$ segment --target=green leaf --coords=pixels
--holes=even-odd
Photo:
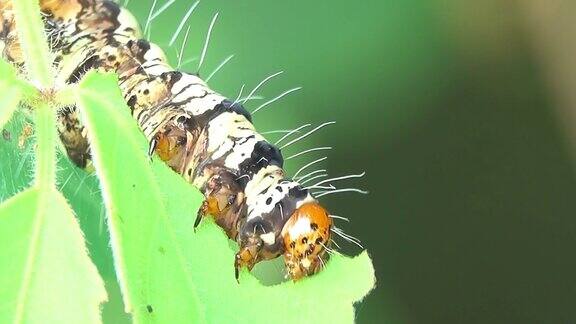
[[[56,157],[55,150],[56,137],[55,120],[55,109],[40,101],[35,105],[36,161],[36,186],[20,193],[0,205],[0,302],[0,323],[42,322],[75,323],[100,323],[100,304],[106,300],[106,292],[102,280],[87,253],[82,232],[72,211],[61,193],[55,190]],[[12,194],[17,190],[14,182],[27,160],[21,160],[16,170],[10,169],[13,163],[13,157],[22,156],[7,145],[3,145],[2,150],[7,153],[0,169],[3,179],[0,194],[0,198],[8,192],[7,179],[12,179]],[[1,111],[7,121],[20,100],[23,83],[15,80],[12,67],[1,61],[0,71],[4,73],[0,89],[6,86],[14,91],[9,93],[10,102],[10,114]],[[13,144],[12,133],[6,133],[3,140],[4,144]],[[10,124],[10,130],[19,129]],[[8,173],[3,169],[8,165]]]
[[[40,8],[38,0],[18,0],[12,2],[21,48],[27,70],[32,83],[42,88],[49,88],[53,82],[53,70],[52,72],[53,63],[52,56],[48,46],[43,22],[41,18]]]
[[[106,293],[101,278],[86,252],[83,237],[73,213],[62,195],[54,189],[31,188],[0,204],[0,323],[100,323],[99,305],[106,300]]]
[[[0,59],[0,76],[3,76],[0,80],[0,92],[2,95],[0,98],[0,131],[4,126],[10,120],[22,97],[22,91],[17,80],[15,71],[12,65]]]
[[[90,72],[81,83],[77,92],[82,119],[88,131],[94,165],[102,186],[116,270],[124,300],[126,311],[132,313],[135,323],[155,322],[174,323],[185,321],[196,323],[203,322],[203,314],[190,273],[190,267],[183,255],[184,247],[179,244],[162,199],[162,196],[147,158],[147,148],[143,136],[130,116],[129,111],[118,89],[116,77],[110,74],[103,76]],[[190,198],[201,199],[197,196]]]
[[[211,221],[204,221],[195,234],[192,229],[196,212],[203,198],[199,192],[156,158],[151,167],[147,157],[147,143],[131,117],[118,88],[116,78],[110,75],[104,76],[90,72],[81,83],[78,94],[83,120],[88,129],[94,161],[108,211],[108,221],[118,276],[123,293],[127,311],[132,312],[136,323],[146,322],[163,323],[181,322],[238,323],[268,323],[280,319],[284,322],[352,322],[354,318],[353,303],[362,299],[374,286],[374,270],[366,252],[354,258],[337,255],[332,257],[324,271],[317,275],[297,282],[286,282],[276,286],[264,286],[254,277],[244,270],[238,284],[234,277],[234,252],[222,230]]]
[[[11,120],[2,128],[3,135],[0,138],[0,174],[0,202],[16,194],[29,186],[33,179],[33,172],[29,171],[33,169],[34,149],[34,144],[31,138],[24,140],[21,135],[24,128],[29,127],[30,124],[24,113],[24,109],[18,109],[13,115]]]
[[[37,104],[34,111],[35,123],[36,145],[36,167],[35,182],[37,186],[48,188],[54,188],[56,183],[56,121],[55,110],[54,108],[42,102]]]
[[[64,151],[59,156],[57,168],[58,172],[58,190],[62,192],[73,209],[85,238],[91,259],[96,266],[105,283],[109,301],[101,306],[101,315],[104,323],[129,323],[128,317],[123,311],[122,299],[115,277],[111,251],[108,245],[110,241],[106,227],[104,210],[98,180],[95,174],[90,174],[77,167],[71,162]],[[10,134],[7,140],[0,138],[0,202],[27,188],[33,182],[35,158],[35,146],[34,135],[19,146],[19,135],[26,124],[32,122],[26,118],[24,109],[18,109],[5,128]]]

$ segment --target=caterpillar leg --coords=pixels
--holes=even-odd
[[[148,153],[150,157],[155,153],[157,153],[161,160],[167,163],[175,170],[177,163],[174,166],[172,162],[173,161],[177,162],[181,160],[177,158],[182,149],[186,142],[186,137],[181,134],[181,132],[175,134],[171,129],[164,132],[159,132],[154,136],[152,138],[149,143],[149,149]]]
[[[200,223],[203,217],[210,215],[216,222],[220,226],[224,229],[229,238],[236,239],[238,232],[239,221],[245,217],[246,213],[245,195],[241,187],[236,181],[237,176],[225,168],[213,165],[204,166],[201,177],[207,176],[208,179],[200,189],[205,195],[205,200],[198,211],[194,226],[195,229]]]
[[[194,223],[194,231],[200,223],[203,217],[207,216],[208,215],[217,215],[221,213],[221,211],[218,205],[218,201],[217,198],[213,197],[207,197],[202,204],[200,208],[197,213],[197,216]]]
[[[155,152],[158,145],[158,141],[155,136],[151,141],[150,139],[149,145],[148,156],[151,161],[154,153]]]
[[[245,267],[251,270],[258,261],[261,261],[259,256],[263,246],[263,240],[254,240],[245,246],[241,247],[240,251],[236,254],[234,266],[235,270],[235,278],[239,283],[239,272],[241,268]]]

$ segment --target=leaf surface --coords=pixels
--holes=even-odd
[[[0,59],[0,76],[3,76],[0,80],[0,93],[2,94],[0,97],[0,130],[4,130],[2,129],[11,118],[19,103],[22,97],[22,91],[19,83],[16,78],[16,74],[12,65]]]
[[[4,202],[0,208],[0,323],[100,323],[100,304],[106,300],[106,292],[102,281],[86,250],[82,233],[72,211],[62,195],[54,189],[39,189],[35,187],[24,191]]]
[[[129,114],[129,110],[120,94],[115,76],[89,73],[81,83],[78,89],[77,96],[82,118],[88,130],[96,173],[101,182],[102,192],[107,211],[107,219],[117,275],[123,296],[126,311],[132,314],[135,323],[174,323],[187,322],[200,323],[204,321],[203,314],[190,273],[191,267],[183,255],[184,249],[175,236],[174,227],[169,222],[168,214],[157,182],[149,164],[145,140]]]

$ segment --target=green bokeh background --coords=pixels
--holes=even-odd
[[[357,308],[358,323],[564,323],[576,320],[576,263],[572,254],[576,245],[576,177],[572,152],[556,108],[557,102],[525,22],[525,1],[395,0],[333,1],[205,0],[190,19],[191,31],[185,58],[199,56],[210,19],[216,11],[220,13],[200,76],[207,76],[228,54],[236,57],[211,80],[211,86],[234,99],[243,83],[249,90],[267,75],[283,69],[286,73],[267,84],[259,94],[269,98],[297,85],[304,88],[253,116],[260,131],[292,128],[307,123],[338,122],[287,151],[286,155],[314,146],[334,146],[325,165],[334,176],[366,171],[365,179],[348,181],[348,185],[369,190],[369,195],[346,194],[329,196],[322,200],[334,214],[349,217],[351,222],[338,224],[348,233],[360,238],[372,256],[377,275],[377,288]],[[61,185],[80,217],[92,255],[113,294],[103,313],[109,323],[121,322],[116,316],[121,308],[114,281],[95,177],[78,170],[61,175]],[[152,24],[151,39],[165,49],[173,61],[178,48],[168,48],[166,43],[192,0],[179,0]],[[21,156],[1,165],[1,171],[21,174],[11,183],[4,180],[0,193],[12,192],[26,185],[30,177],[30,145]],[[143,23],[152,1],[131,0],[128,7]],[[315,153],[288,161],[289,172],[325,154]],[[344,253],[357,254],[361,250],[340,240]],[[576,6],[567,3],[558,10],[576,13]],[[196,61],[183,67],[185,71],[196,72]],[[250,111],[262,102],[252,101],[246,106]]]

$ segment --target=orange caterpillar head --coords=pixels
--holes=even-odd
[[[321,205],[316,202],[306,203],[295,210],[283,228],[282,234],[285,250],[284,255],[285,263],[288,274],[294,281],[317,272],[321,269],[324,263],[323,257],[329,244],[332,221],[328,213]]]

